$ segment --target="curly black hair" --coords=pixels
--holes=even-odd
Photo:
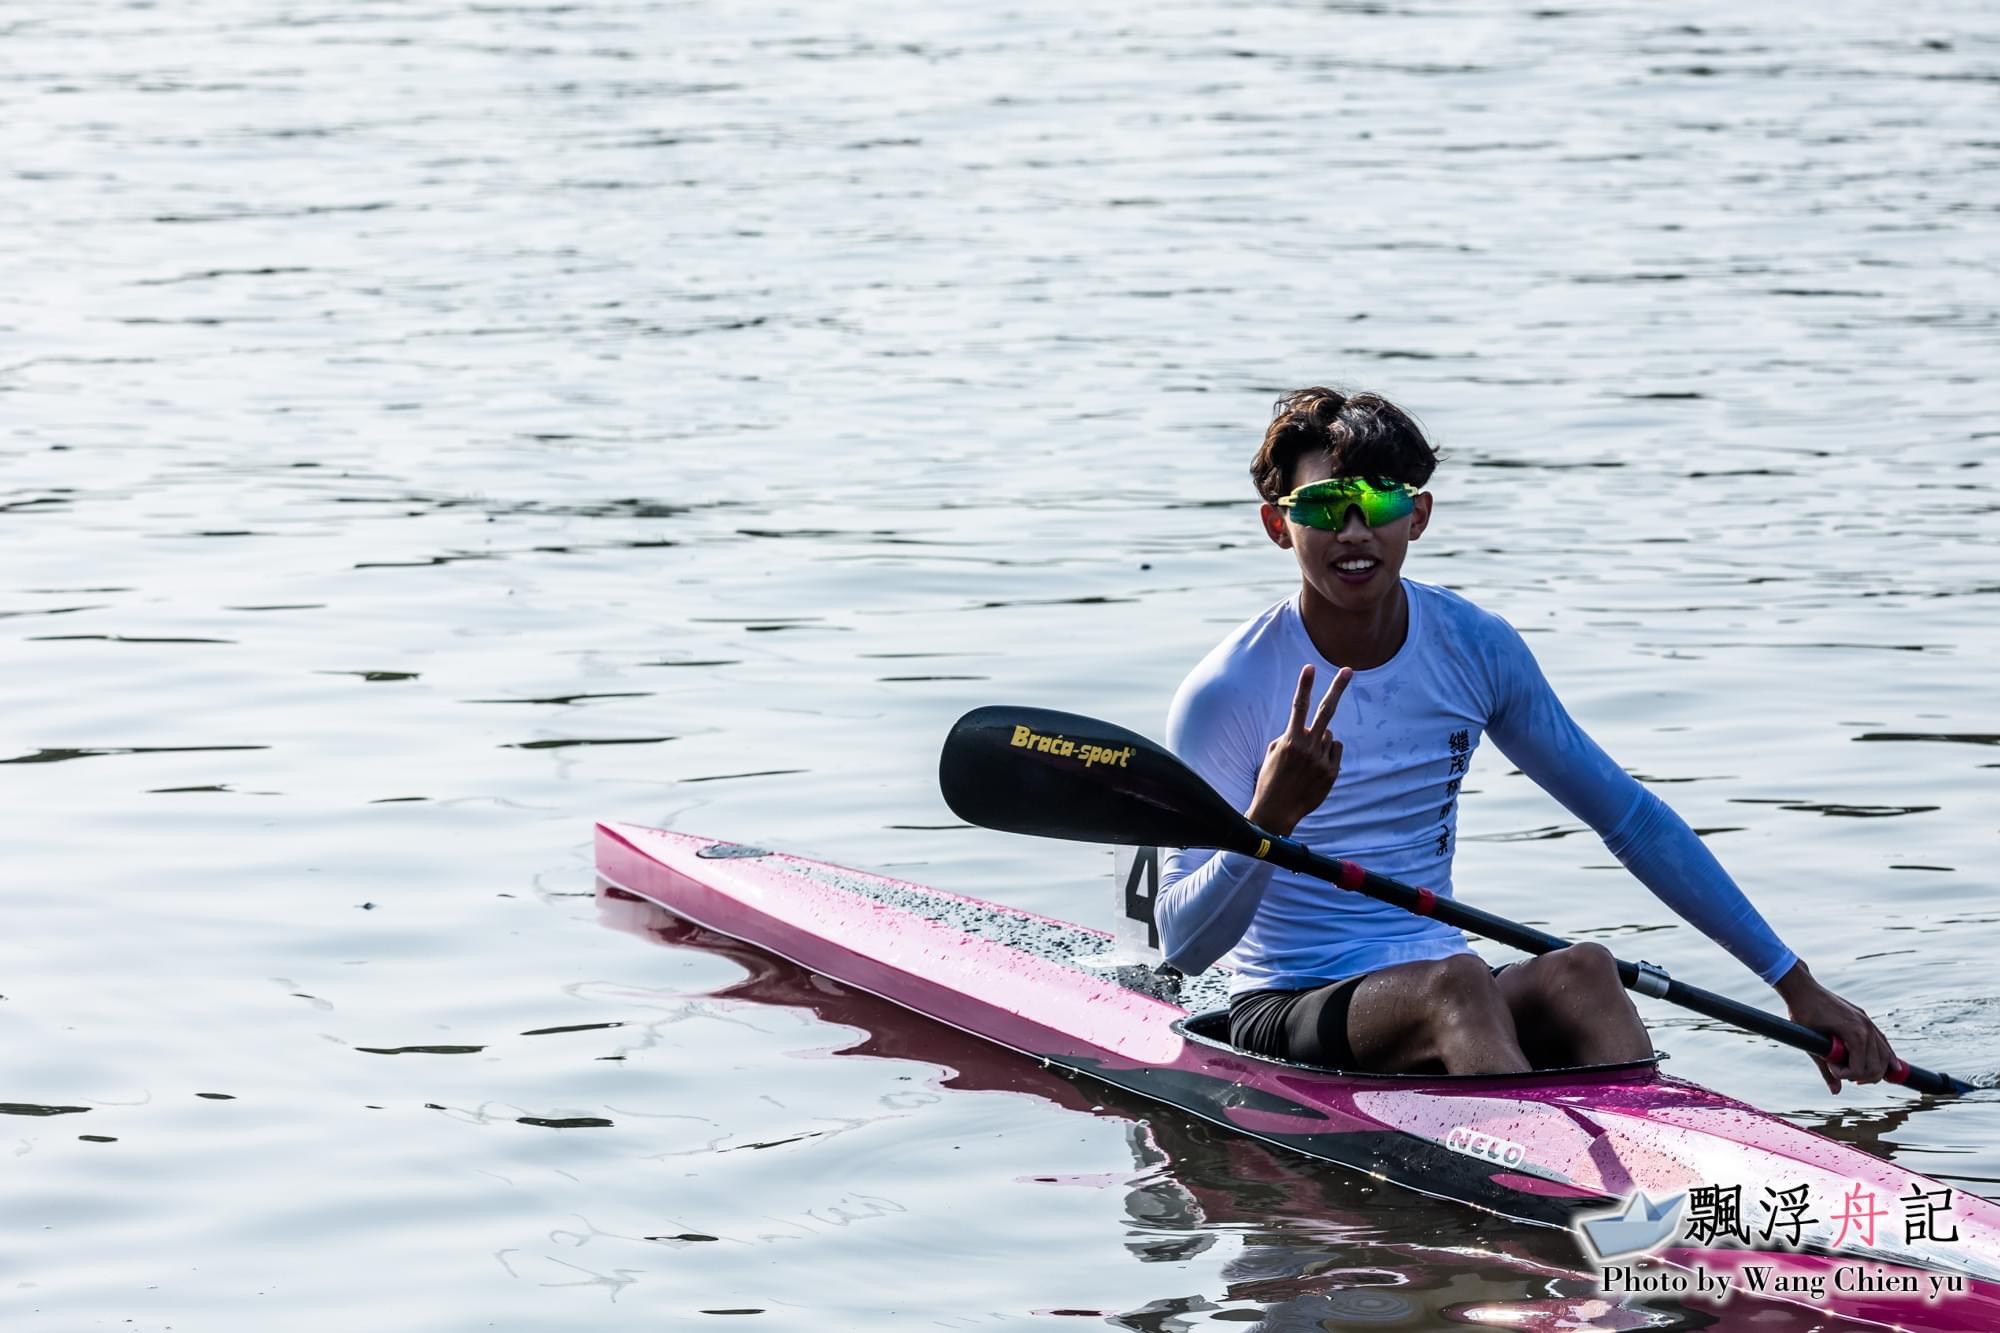
[[[1409,414],[1378,394],[1365,392],[1349,395],[1322,386],[1291,391],[1277,400],[1272,421],[1249,469],[1260,494],[1270,503],[1293,490],[1292,475],[1299,458],[1316,451],[1331,456],[1335,476],[1361,476],[1377,482],[1402,482],[1421,488],[1429,481],[1441,456]]]

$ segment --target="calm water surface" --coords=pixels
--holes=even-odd
[[[1522,627],[1573,712],[1702,830],[1791,944],[1924,1061],[1973,1077],[1995,1072],[1997,646],[2000,24],[1985,6],[1655,7],[1220,3],[887,7],[218,0],[123,7],[17,0],[0,13],[0,678],[8,927],[0,942],[0,1310],[16,1329],[1079,1328],[1440,1326],[1459,1319],[1616,1328],[1539,1271],[1562,1248],[1069,1085],[594,893],[589,822],[613,817],[782,847],[1073,918],[1099,912],[1108,856],[957,827],[934,788],[936,744],[964,708],[1008,700],[1100,713],[1157,734],[1172,686],[1217,637],[1289,589],[1290,563],[1259,537],[1244,468],[1276,391],[1328,379],[1407,400],[1450,453],[1411,573],[1461,590]],[[1663,960],[1682,978],[1758,999],[1763,988],[1639,889],[1568,815],[1487,753],[1463,816],[1459,892],[1486,907]],[[1673,1069],[1976,1190],[2000,1189],[2000,1104],[1824,1090],[1804,1060],[1654,1009]]]

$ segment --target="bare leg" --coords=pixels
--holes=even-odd
[[[1508,1006],[1523,1049],[1539,1068],[1615,1063],[1651,1057],[1652,1045],[1646,1028],[1617,975],[1615,958],[1603,945],[1582,942],[1504,969],[1495,980]]]
[[[1347,1022],[1349,1044],[1360,1068],[1390,1072],[1418,1071],[1439,1066],[1451,1074],[1525,1072],[1531,1068],[1517,1038],[1510,1009],[1487,965],[1475,955],[1468,954],[1437,961],[1401,964],[1370,974],[1356,986]]]

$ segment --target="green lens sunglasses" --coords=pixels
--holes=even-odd
[[[1367,527],[1378,528],[1413,513],[1417,488],[1400,482],[1381,488],[1361,477],[1336,477],[1303,485],[1275,502],[1293,522],[1316,529],[1336,531],[1343,527],[1349,509],[1358,509]]]

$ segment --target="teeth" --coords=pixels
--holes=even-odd
[[[1372,559],[1359,559],[1355,560],[1337,562],[1336,568],[1343,572],[1358,572],[1373,568],[1377,562]]]

